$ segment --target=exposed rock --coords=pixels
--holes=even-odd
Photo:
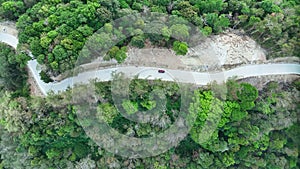
[[[149,46],[145,48],[141,49],[134,48],[130,48],[127,54],[128,56],[124,64],[127,65],[150,66],[155,67],[159,67],[173,69],[180,69],[194,71],[207,71],[222,70],[222,68],[231,68],[240,65],[245,64],[249,64],[262,63],[266,61],[266,54],[265,50],[260,47],[256,42],[249,37],[238,33],[227,32],[219,35],[214,35],[204,40],[201,40],[197,46],[190,48],[188,54],[184,56],[176,56],[172,50],[164,48],[157,48]]]
[[[254,40],[247,36],[234,34],[235,33],[223,33],[225,34],[215,35],[208,38],[202,43],[195,47],[189,50],[188,57],[183,56],[181,57],[182,61],[188,65],[210,65],[208,66],[214,65],[218,67],[229,65],[237,65],[246,64],[261,63],[266,61],[266,54],[265,50],[260,47]]]

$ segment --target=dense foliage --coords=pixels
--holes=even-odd
[[[228,28],[239,29],[244,29],[246,34],[250,36],[267,49],[269,58],[291,56],[295,56],[299,57],[299,14],[300,8],[299,1],[291,0],[278,1],[268,0],[257,1],[249,0],[194,0],[190,1],[178,0],[162,0],[164,1],[154,0],[137,1],[127,0],[97,0],[89,1],[70,0],[66,1],[42,1],[37,3],[29,9],[23,14],[24,10],[20,3],[30,3],[29,7],[35,1],[10,1],[4,2],[0,11],[8,16],[18,17],[17,27],[19,31],[19,40],[22,45],[30,49],[39,62],[48,66],[47,74],[57,74],[73,68],[81,50],[87,39],[91,35],[107,23],[123,16],[135,13],[157,12],[179,16],[184,18],[198,27],[204,35],[217,34]],[[134,27],[130,27],[125,30],[119,29],[120,33],[124,31],[130,31],[136,35],[119,43],[112,51],[106,59],[115,58],[118,62],[122,62],[126,57],[124,50],[117,50],[124,46],[131,45],[137,47],[142,48],[148,43],[147,39],[154,45],[171,48],[173,47],[177,54],[185,54],[188,46],[183,42],[178,42],[174,43],[174,39],[170,38],[178,33],[189,36],[185,22],[181,21],[178,24],[169,26],[162,23],[152,28],[152,35],[142,31],[147,24],[142,22],[136,22]],[[103,34],[95,41],[102,45],[106,45],[114,39],[114,36],[110,36],[111,25],[106,24],[107,34]],[[127,25],[125,22],[120,24]],[[155,35],[157,33],[162,35]]]
[[[0,0],[0,18],[2,19],[17,20],[21,14],[25,13],[26,10],[32,7],[35,3],[39,2],[39,0],[4,0]]]
[[[28,91],[28,87],[26,84],[27,77],[26,76],[25,65],[20,65],[19,63],[23,62],[24,58],[27,62],[28,56],[27,58],[26,54],[22,53],[17,54],[14,49],[6,45],[7,44],[0,43],[0,88],[2,88],[5,90],[13,91],[15,96],[22,95],[24,96],[29,94]]]
[[[0,141],[1,153],[1,166],[5,168],[138,168],[243,168],[296,168],[300,165],[298,160],[299,152],[299,106],[297,102],[299,98],[299,80],[292,84],[272,82],[268,83],[264,89],[259,91],[253,86],[247,83],[238,83],[230,81],[226,84],[227,90],[226,96],[217,94],[216,85],[206,89],[200,88],[191,88],[194,92],[193,101],[188,111],[195,114],[196,120],[194,125],[188,136],[177,146],[162,154],[152,157],[140,159],[130,159],[114,155],[97,146],[84,132],[78,120],[74,107],[76,103],[70,98],[72,91],[68,91],[57,95],[51,94],[47,98],[33,97],[29,99],[21,97],[16,99],[11,97],[11,92],[6,92],[0,98],[1,137]],[[130,95],[128,100],[122,102],[122,106],[129,115],[138,111],[149,110],[160,107],[163,112],[156,118],[149,123],[141,124],[131,121],[123,117],[115,106],[111,94],[110,82],[96,83],[96,91],[99,99],[98,110],[102,112],[103,119],[120,133],[136,137],[149,137],[153,132],[158,133],[169,127],[177,117],[180,106],[181,97],[178,84],[160,81],[133,80],[130,85]],[[161,107],[154,97],[160,97],[160,92],[152,92],[164,88],[166,99],[165,107]],[[79,86],[80,92],[85,89]],[[207,135],[208,139],[204,139]]]

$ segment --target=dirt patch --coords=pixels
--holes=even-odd
[[[28,78],[27,82],[30,86],[30,94],[34,96],[39,96],[44,97],[44,95],[39,88],[30,70],[27,69],[28,74]]]
[[[0,22],[0,31],[4,33],[10,34],[17,37],[18,36],[18,32],[16,28],[16,24],[14,22],[8,21],[2,21],[4,22]]]
[[[229,65],[235,65],[248,64],[261,63],[266,61],[266,53],[254,40],[247,36],[241,35],[236,34],[228,31],[228,32],[219,35],[215,35],[208,38],[202,43],[190,49],[187,57],[182,56],[181,58],[185,64],[195,67],[198,65],[207,65],[208,70],[218,70]]]
[[[174,52],[170,49],[158,48],[146,48],[140,49],[134,48],[130,48],[127,54],[128,56],[123,65],[133,65],[146,66],[159,67],[173,69],[177,69],[202,72],[200,71],[216,71],[221,70],[224,68],[231,68],[244,64],[251,64],[262,63],[266,61],[266,54],[265,50],[260,47],[257,43],[248,36],[240,35],[228,31],[228,32],[219,35],[215,35],[208,38],[203,41],[193,48],[189,48],[189,52],[184,56],[176,56]]]
[[[174,52],[173,51],[169,49],[159,48],[143,48],[145,49],[130,48],[127,54],[127,58],[124,63],[126,65],[146,66],[153,67],[157,67],[173,69],[185,69],[184,64],[180,58],[181,57],[176,56]]]

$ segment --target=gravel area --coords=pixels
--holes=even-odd
[[[209,37],[198,45],[192,48],[189,48],[189,52],[184,56],[176,56],[174,51],[168,49],[160,48],[146,48],[140,49],[134,48],[130,48],[128,52],[128,57],[124,63],[126,65],[138,65],[158,67],[164,68],[177,69],[201,72],[209,70],[210,71],[219,71],[224,69],[222,68],[232,68],[244,64],[251,64],[264,63],[266,60],[266,52],[253,40],[249,37],[228,31],[222,34]]]
[[[18,35],[18,31],[16,30],[16,26],[14,22],[8,21],[2,21],[4,22],[0,22],[0,30],[1,32],[10,34],[17,37]]]
[[[27,68],[28,76],[27,82],[30,86],[30,91],[31,95],[44,97],[44,96],[39,87],[38,86],[38,85],[35,80],[31,72],[31,70],[30,72]]]

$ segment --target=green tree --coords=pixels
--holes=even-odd
[[[45,71],[41,71],[40,74],[41,80],[42,80],[46,83],[53,82],[53,81]]]
[[[197,15],[199,11],[196,7],[191,5],[189,2],[190,1],[183,1],[176,3],[175,8],[178,12],[178,14],[176,14],[185,18],[189,21],[194,23],[195,19],[195,18],[199,17]]]
[[[234,155],[233,153],[224,153],[223,155],[222,153],[221,159],[222,163],[227,167],[231,166],[235,164]]]
[[[119,50],[119,47],[115,46],[111,48],[108,53],[107,57],[103,58],[106,60],[110,60],[109,59],[115,58],[116,55]]]
[[[211,35],[212,31],[212,28],[208,26],[206,26],[200,31],[204,34],[203,35],[207,36]]]
[[[127,57],[126,52],[126,50],[122,49],[124,50],[120,49],[116,54],[115,59],[116,59],[118,63],[122,63]]]
[[[129,100],[124,101],[122,102],[122,106],[126,112],[130,115],[136,113],[138,110],[138,104],[137,102],[133,102]]]
[[[57,45],[53,50],[53,54],[56,60],[59,61],[63,60],[63,59],[67,58],[68,55],[65,49],[63,49],[65,48],[59,45]]]
[[[58,70],[59,68],[59,66],[57,62],[55,61],[51,63],[50,64],[51,68],[54,70]]]
[[[170,28],[170,29],[172,33],[172,38],[173,38],[183,41],[187,39],[187,37],[188,39],[190,35],[189,34],[189,27],[185,25],[181,24],[174,24],[176,25],[172,25]]]
[[[172,34],[171,30],[166,26],[162,28],[161,32],[165,39],[165,41],[168,41],[170,38]]]
[[[108,123],[111,124],[116,116],[118,115],[118,112],[116,108],[109,103],[102,103],[104,104],[100,104],[97,108],[97,111],[99,116],[96,117],[101,118],[101,120],[103,120]]]
[[[0,43],[0,73],[0,86],[4,87],[5,90],[13,91],[17,95],[21,95],[25,96],[28,95],[28,90],[26,83],[27,78],[25,69],[24,68],[28,60],[28,56],[22,53],[18,54],[16,54],[14,50],[10,47],[9,48],[6,44]]]
[[[126,59],[127,55],[126,56],[127,49],[126,47],[122,47],[120,50],[119,47],[115,46],[113,47],[109,50],[108,55],[107,54],[104,58],[104,60],[114,59],[113,58],[117,60],[118,63],[121,63]]]
[[[218,33],[222,31],[223,29],[228,27],[230,24],[230,22],[228,18],[226,18],[224,14],[223,14],[219,16],[217,15],[219,14],[213,13],[209,13],[205,15],[205,20],[208,26],[212,27],[214,32]]]
[[[26,124],[32,116],[31,112],[27,110],[26,106],[27,106],[25,101],[24,98],[19,98],[19,102],[12,97],[12,93],[8,92],[5,92],[3,96],[0,99],[0,119],[1,123],[0,124],[4,126],[4,128],[10,132],[24,132],[27,130],[28,124]]]
[[[219,122],[222,115],[222,109],[221,111],[222,104],[219,99],[218,99],[214,97],[212,92],[210,91],[202,91],[196,90],[194,95],[193,102],[190,107],[189,110],[195,117],[195,122],[193,127],[192,128],[190,133],[193,140],[198,143],[207,148],[209,148],[209,146],[213,146],[211,148],[216,150],[221,149],[222,146],[217,145],[218,135],[217,127]]]
[[[137,35],[139,36],[134,36],[131,40],[130,44],[133,46],[140,48],[143,48],[145,45],[145,39],[143,35]]]
[[[1,124],[0,127],[0,145],[1,159],[0,166],[4,168],[31,168],[30,161],[30,155],[25,151],[20,151],[20,149],[18,149],[18,145],[20,144],[20,140],[14,134],[9,132],[2,128]]]
[[[106,23],[105,25],[104,23],[104,28],[105,32],[110,33],[112,33],[113,27],[114,26],[110,23]]]
[[[201,1],[196,1],[194,2],[196,7],[198,7],[200,11],[202,14],[207,13],[219,12],[223,10],[227,5],[227,3],[221,0],[199,0]]]
[[[17,20],[18,17],[25,11],[24,4],[22,1],[7,1],[2,3],[0,8],[0,12],[4,17],[9,19],[12,20]]]
[[[46,36],[45,36],[40,39],[40,43],[41,47],[46,48],[48,48],[52,40],[48,37]]]
[[[280,7],[276,5],[273,1],[268,0],[264,0],[263,2],[262,0],[261,6],[264,10],[265,11],[268,13],[277,12],[275,13],[280,12],[281,12],[281,11]]]
[[[188,47],[187,43],[178,41],[175,41],[173,44],[173,50],[175,51],[176,55],[185,55],[188,51]]]

